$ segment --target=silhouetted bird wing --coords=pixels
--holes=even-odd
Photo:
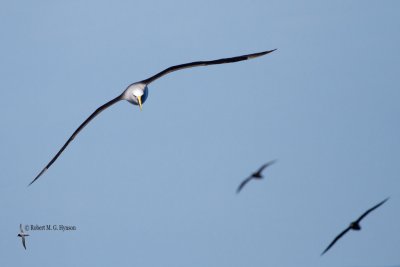
[[[337,241],[351,229],[350,225],[348,228],[347,228],[338,235],[329,245],[322,253],[321,256],[329,250]]]
[[[368,210],[358,218],[356,222],[358,223],[371,212],[376,209],[383,204],[389,199],[389,197],[387,198],[376,205]]]
[[[188,63],[172,66],[164,70],[149,78],[142,81],[140,82],[147,84],[149,84],[157,79],[161,78],[161,77],[170,73],[176,71],[183,69],[201,66],[230,63],[246,60],[254,58],[265,55],[272,52],[276,50],[275,48],[274,50],[272,50],[256,53],[233,57],[207,61],[199,61]]]
[[[119,101],[122,100],[122,94],[103,105],[98,108],[77,128],[67,141],[52,159],[41,171],[28,186],[35,182],[46,170],[50,168],[50,167],[57,159],[69,144],[84,127],[93,119],[104,110]]]
[[[256,172],[256,174],[261,175],[261,173],[264,169],[273,164],[277,161],[276,160],[272,160],[272,161],[266,163],[259,168]]]
[[[23,246],[25,249],[26,251],[25,237],[24,236],[20,237],[22,238],[22,242]]]
[[[249,177],[242,181],[242,182],[237,189],[237,191],[235,192],[239,193],[244,186],[254,177],[251,176]]]
[[[20,223],[20,232],[24,233],[23,232],[22,223],[21,225]]]

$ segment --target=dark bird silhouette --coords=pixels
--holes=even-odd
[[[20,224],[20,233],[16,236],[21,237],[22,243],[22,244],[26,251],[25,238],[27,236],[29,236],[29,234],[24,233],[23,229],[22,228],[22,224]]]
[[[116,103],[125,100],[134,105],[138,105],[141,109],[148,96],[148,85],[158,79],[170,73],[177,71],[194,67],[232,63],[252,59],[266,55],[276,50],[276,49],[266,51],[257,53],[249,54],[227,58],[223,58],[215,60],[202,61],[198,61],[177,65],[171,66],[156,74],[144,80],[130,84],[122,93],[122,94],[109,101],[98,108],[76,129],[66,142],[45,167],[38,174],[29,185],[33,183],[46,172],[83,128],[93,119],[103,111],[107,109]],[[177,93],[171,91],[172,96]]]
[[[389,197],[387,198],[365,212],[355,221],[351,222],[349,226],[338,235],[329,245],[321,254],[321,256],[327,252],[336,242],[350,230],[354,230],[358,231],[361,230],[360,221],[364,218],[371,212],[376,209],[383,204],[389,199]]]
[[[239,193],[242,189],[250,180],[255,179],[262,179],[263,177],[261,173],[264,169],[276,162],[276,160],[275,160],[268,162],[263,165],[255,172],[250,176],[243,181],[242,182],[237,189],[237,191],[235,192]]]

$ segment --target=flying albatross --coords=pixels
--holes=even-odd
[[[373,207],[364,212],[356,221],[352,222],[351,223],[349,226],[338,235],[336,237],[322,253],[321,256],[327,252],[336,242],[350,230],[354,230],[358,231],[361,230],[361,226],[359,225],[360,221],[364,218],[371,212],[376,209],[383,204],[389,199],[389,197],[377,204]]]
[[[261,179],[263,178],[262,174],[261,174],[264,169],[276,162],[276,160],[273,160],[264,164],[255,172],[249,176],[249,177],[242,181],[238,188],[236,192],[239,193],[242,189],[250,180],[255,179]]]
[[[207,61],[199,61],[177,65],[167,68],[151,77],[141,81],[130,84],[123,92],[122,94],[111,100],[98,108],[78,127],[61,148],[44,168],[39,173],[29,185],[35,182],[53,164],[69,144],[86,125],[100,113],[114,104],[124,99],[134,105],[139,105],[141,111],[142,109],[142,105],[146,100],[148,96],[148,85],[154,81],[172,72],[188,68],[211,65],[230,63],[251,59],[258,57],[263,56],[276,50],[277,49],[256,53],[233,57]]]
[[[22,243],[22,244],[26,251],[25,237],[30,235],[25,233],[24,232],[22,226],[22,224],[20,224],[20,233],[16,236],[21,237]]]

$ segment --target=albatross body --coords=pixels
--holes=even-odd
[[[256,53],[233,57],[207,61],[199,61],[188,63],[172,66],[144,80],[130,84],[124,91],[122,94],[113,99],[101,106],[92,113],[74,132],[57,153],[43,169],[38,174],[29,185],[35,182],[38,178],[44,174],[57,159],[69,144],[84,127],[94,118],[104,110],[116,103],[124,99],[134,105],[138,105],[141,109],[148,96],[148,86],[149,84],[165,75],[178,70],[195,67],[220,64],[231,63],[250,59],[263,56],[276,50],[277,49]]]

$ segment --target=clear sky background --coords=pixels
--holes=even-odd
[[[0,10],[0,115],[0,166],[1,170],[0,189],[0,266],[150,266],[197,267],[274,266],[330,266],[361,267],[392,266],[400,264],[400,104],[400,30],[399,1],[196,1],[3,1]],[[201,60],[209,60],[274,49],[278,50],[262,58],[231,64],[196,68],[173,73],[151,84],[143,111],[127,102],[121,102],[101,114],[85,128],[53,166],[31,187],[26,186],[54,155],[80,123],[98,107],[121,93],[130,83],[144,79],[172,65]],[[362,222],[363,231],[349,233],[321,258],[321,253],[336,235],[363,212],[389,195],[391,199]],[[25,252],[18,237],[19,223],[31,225],[61,224],[77,226],[77,230],[69,232],[30,231]],[[278,158],[277,163],[265,171],[265,180],[250,182],[238,196],[235,191],[240,182],[263,163]]]

